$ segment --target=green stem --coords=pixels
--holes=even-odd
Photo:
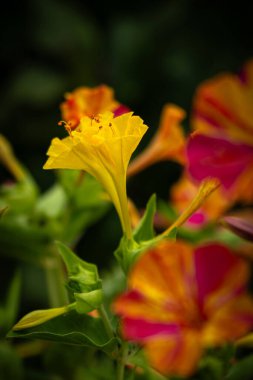
[[[118,359],[117,368],[116,380],[124,380],[125,367],[126,361],[128,354],[128,343],[126,342],[122,342],[121,350],[121,354]]]
[[[98,310],[98,311],[103,322],[108,335],[111,339],[115,337],[113,328],[110,321],[107,313],[103,305],[101,305],[101,306]]]
[[[68,300],[67,293],[64,286],[65,278],[63,271],[62,263],[58,257],[52,257],[47,260],[45,264],[45,270],[47,286],[48,290],[49,302],[50,306],[54,308],[62,306],[67,304]]]

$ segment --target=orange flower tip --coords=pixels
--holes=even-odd
[[[183,120],[186,116],[186,114],[185,110],[178,106],[172,103],[167,103],[169,104],[165,105],[165,110],[169,111],[171,115],[172,116],[176,119],[180,120],[179,121]]]
[[[202,183],[203,189],[203,191],[206,191],[209,195],[209,192],[213,189],[215,189],[219,187],[220,186],[220,182],[219,179],[215,178],[214,178],[208,177],[210,178],[206,178]]]
[[[190,132],[190,137],[189,135],[190,139],[195,137],[201,134],[201,132],[197,130],[193,131],[191,134]]]

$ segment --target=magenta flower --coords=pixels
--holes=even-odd
[[[205,348],[222,345],[226,342],[232,342],[247,333],[253,326],[253,299],[247,292],[247,283],[249,276],[249,268],[246,263],[221,244],[208,244],[195,248],[183,242],[174,242],[167,241],[142,256],[133,268],[128,280],[128,291],[117,299],[114,304],[114,310],[122,319],[122,334],[125,339],[136,342],[142,345],[151,365],[163,374],[190,375],[195,369]]]
[[[195,180],[200,181],[207,177],[213,177],[218,178],[225,189],[229,189],[232,199],[249,202],[253,201],[253,110],[252,106],[253,102],[253,60],[245,65],[241,76],[229,74],[223,74],[203,83],[197,91],[194,102],[192,122],[193,127],[196,131],[189,140],[187,149],[187,153],[189,164],[188,169],[190,174]]]

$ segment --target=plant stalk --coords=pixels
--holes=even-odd
[[[115,337],[113,328],[110,321],[107,313],[104,307],[104,305],[101,305],[101,306],[98,310],[100,316],[104,324],[104,326],[106,330],[108,335],[111,339]]]
[[[46,279],[48,291],[49,301],[50,307],[54,308],[62,306],[68,304],[68,298],[66,290],[64,286],[65,278],[63,271],[62,263],[58,257],[54,257],[47,259],[45,267]]]
[[[121,350],[121,354],[118,359],[117,368],[116,380],[124,380],[125,366],[128,354],[128,343],[126,342],[122,342]]]

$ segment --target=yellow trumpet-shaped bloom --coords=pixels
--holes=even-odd
[[[140,117],[134,116],[132,112],[126,113],[114,118],[112,112],[106,112],[93,118],[86,116],[82,118],[77,128],[73,132],[67,127],[69,136],[61,140],[57,138],[53,139],[50,147],[47,153],[49,157],[43,169],[77,169],[84,170],[91,174],[102,184],[112,200],[119,215],[123,230],[127,237],[131,238],[131,226],[128,211],[126,189],[126,173],[128,164],[132,154],[138,145],[147,128]]]

